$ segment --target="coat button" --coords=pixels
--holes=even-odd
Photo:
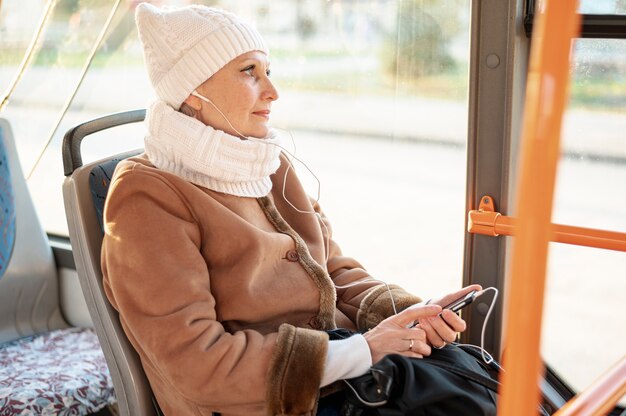
[[[299,259],[299,254],[294,250],[291,250],[287,251],[284,258],[291,262],[297,262]]]
[[[322,324],[320,319],[316,316],[310,319],[309,324],[310,325],[312,329],[320,329],[322,328]]]

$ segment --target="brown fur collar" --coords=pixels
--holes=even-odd
[[[271,370],[268,378],[269,384],[267,399],[269,415],[302,415],[311,416],[316,414],[317,401],[321,379],[323,374],[328,345],[328,335],[324,332],[295,327],[288,324],[283,324],[279,328],[276,348],[272,357]],[[306,373],[308,377],[301,377]]]
[[[400,287],[396,285],[391,284],[387,286],[382,285],[371,291],[363,300],[357,315],[357,325],[359,330],[370,330],[387,317],[394,315],[393,304],[389,295],[393,296],[396,309],[399,312],[414,304],[421,302],[420,298],[410,294]]]

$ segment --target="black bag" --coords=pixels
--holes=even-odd
[[[341,407],[340,414],[344,416],[368,416],[372,415],[389,416],[409,415],[422,416],[479,416],[496,414],[496,394],[499,387],[498,379],[501,367],[496,361],[486,364],[479,349],[475,347],[452,343],[441,349],[432,349],[431,355],[423,359],[410,358],[399,355],[389,355],[371,367],[369,372],[362,376],[344,381],[348,388],[338,397],[331,397],[331,401]],[[342,328],[326,331],[331,340],[342,339],[352,336],[355,332]],[[538,409],[538,414],[545,416],[550,415],[541,404]]]
[[[434,348],[431,355],[423,359],[414,359],[398,355],[388,355],[372,367],[368,373],[360,377],[347,380],[347,400],[342,409],[342,415],[369,415],[394,416],[399,415],[433,416],[468,415],[496,415],[496,394],[499,384],[493,374],[498,370],[495,364],[491,367],[486,366],[480,357],[480,353],[472,348],[451,344],[439,350]]]

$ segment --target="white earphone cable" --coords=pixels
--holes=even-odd
[[[321,191],[321,182],[315,173],[299,158],[295,155],[296,151],[296,145],[292,133],[288,131],[294,148],[293,153],[288,150],[279,144],[262,139],[249,137],[243,134],[237,130],[226,116],[211,100],[193,90],[192,95],[212,105],[224,119],[228,124],[240,137],[244,139],[272,145],[276,146],[283,150],[288,156],[288,164],[283,182],[282,191],[283,198],[295,211],[305,214],[315,214],[325,231],[326,236],[325,243],[325,262],[329,257],[329,251],[330,235],[329,230],[320,214],[315,211],[305,211],[298,208],[290,201],[286,198],[286,184],[289,171],[291,169],[293,158],[301,163],[311,174],[316,180],[318,185],[316,203],[319,202]],[[482,291],[494,290],[494,297],[484,320],[481,332],[481,346],[469,344],[457,344],[480,349],[482,357],[486,364],[495,363],[503,372],[503,370],[492,357],[484,348],[484,342],[486,327],[491,314],[494,308],[498,295],[498,289],[494,287],[489,287]],[[369,281],[376,281],[384,284],[389,294],[395,316],[398,312],[389,286],[386,282],[370,277],[370,278],[346,285],[335,285],[336,288],[342,289],[351,287]]]
[[[283,150],[289,157],[287,157],[288,164],[283,181],[282,192],[282,198],[296,211],[305,214],[314,214],[318,219],[325,232],[325,262],[328,261],[330,248],[330,232],[319,212],[314,211],[304,211],[295,206],[286,196],[286,183],[289,172],[293,164],[292,161],[294,159],[301,163],[311,174],[317,182],[317,196],[314,202],[318,203],[321,195],[321,182],[315,173],[299,158],[295,155],[296,149],[295,141],[292,134],[288,131],[294,148],[293,153],[288,150],[279,144],[262,139],[250,137],[243,134],[237,129],[232,124],[228,118],[211,100],[195,91],[190,94],[212,105],[228,124],[241,138],[260,143],[276,146]]]
[[[459,344],[457,345],[467,346],[479,349],[481,353],[483,359],[486,364],[491,364],[492,362],[496,364],[500,370],[504,370],[484,348],[484,343],[486,327],[488,323],[491,314],[495,306],[496,302],[499,292],[497,288],[493,287],[489,287],[484,289],[483,288],[483,292],[491,290],[495,293],[490,306],[483,322],[481,333],[481,345],[477,346],[472,344]]]

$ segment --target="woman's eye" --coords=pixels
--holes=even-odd
[[[242,70],[242,72],[244,72],[251,76],[254,76],[254,73],[255,65],[250,65]]]
[[[241,72],[245,72],[248,75],[252,77],[255,77],[256,64],[252,64],[248,66],[241,70]],[[265,72],[266,76],[268,76],[268,78],[271,74],[271,71],[268,67]]]

